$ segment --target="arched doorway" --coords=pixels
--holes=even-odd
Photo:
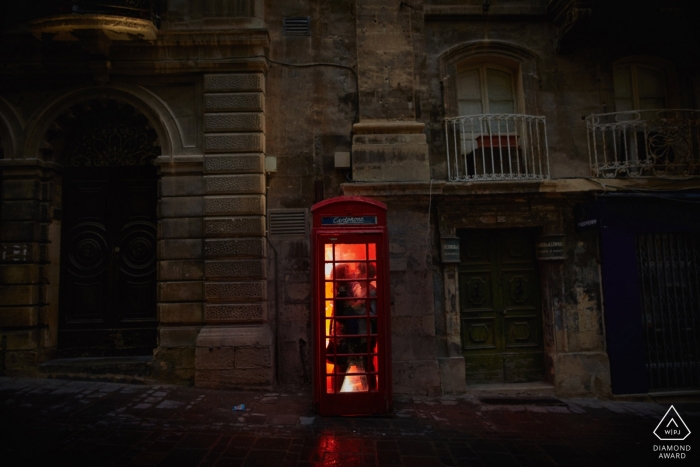
[[[145,116],[129,104],[107,99],[94,99],[72,106],[57,119],[48,135],[54,152],[59,152],[64,171],[62,185],[62,212],[58,339],[58,357],[134,356],[150,354],[157,344],[156,285],[156,242],[157,168],[153,163],[160,152],[157,135]]]

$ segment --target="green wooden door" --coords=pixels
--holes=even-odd
[[[466,230],[459,230],[461,258],[459,269],[459,283],[462,347],[465,360],[467,384],[490,382],[515,382],[538,381],[543,378],[543,362],[540,287],[535,251],[536,232],[532,230]]]

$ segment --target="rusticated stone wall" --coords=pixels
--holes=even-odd
[[[57,179],[60,187],[60,178],[54,171],[30,166],[4,167],[0,173],[2,182],[0,216],[2,223],[0,230],[0,348],[0,371],[7,375],[34,373],[37,363],[52,357],[56,344],[58,293],[58,276],[56,271],[49,266],[51,262],[57,265],[60,240],[60,209],[60,191],[55,191]]]
[[[203,250],[204,261],[203,314],[204,327],[198,335],[195,353],[195,384],[204,387],[240,387],[272,384],[272,343],[266,322],[267,296],[264,150],[265,146],[265,79],[262,73],[229,73],[204,75],[204,103]],[[246,358],[245,355],[257,355],[261,358]]]

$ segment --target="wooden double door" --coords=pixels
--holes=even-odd
[[[544,365],[542,334],[542,315],[540,295],[540,283],[535,252],[536,231],[527,229],[497,230],[465,230],[457,230],[460,241],[461,261],[459,267],[459,286],[462,347],[465,360],[467,384],[482,383],[539,381],[543,379]]]
[[[138,166],[84,167],[68,167],[64,174],[58,350],[61,357],[144,355],[150,355],[156,346],[156,230],[157,174],[154,165]]]

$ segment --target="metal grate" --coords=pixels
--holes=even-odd
[[[295,16],[293,17],[284,17],[284,36],[310,36],[310,16]]]
[[[446,134],[448,181],[532,180],[541,180],[550,178],[548,149],[545,117],[513,114],[480,114],[445,118]]]
[[[307,235],[307,209],[275,209],[268,211],[268,231],[270,236],[295,235]]]
[[[643,323],[645,331],[648,358],[647,367],[651,389],[675,389],[700,387],[700,233],[654,233],[639,235],[637,241],[638,265],[641,289]]]

